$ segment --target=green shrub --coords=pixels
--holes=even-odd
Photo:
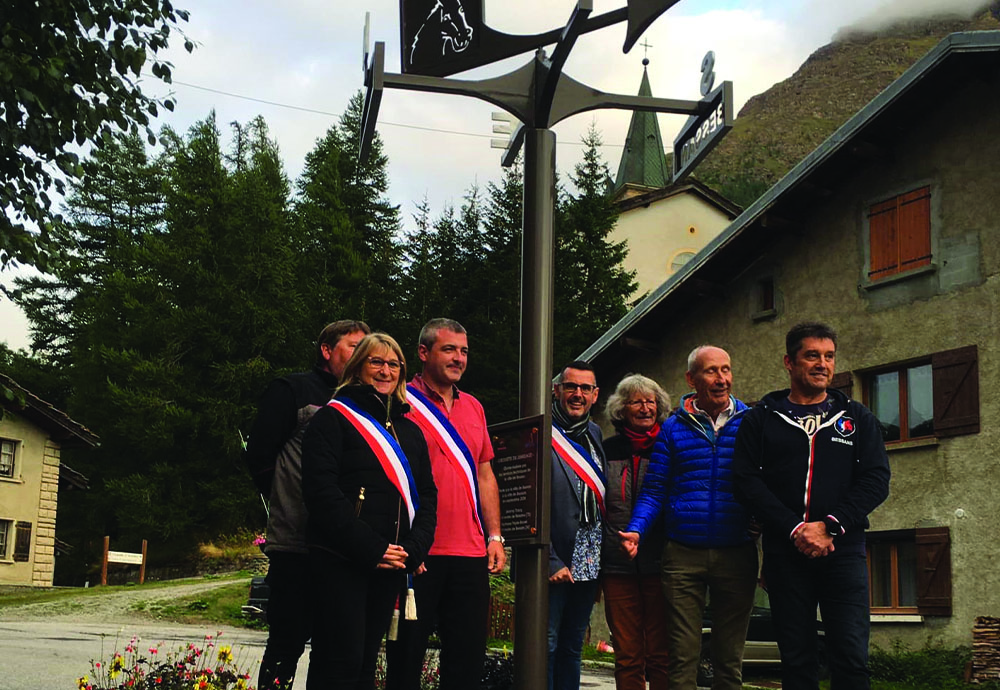
[[[870,653],[869,664],[875,687],[890,688],[909,688],[913,690],[949,690],[969,687],[964,683],[964,671],[972,656],[971,647],[946,648],[939,645],[932,645],[917,651],[912,650],[902,643],[896,642],[890,651],[877,646]],[[976,686],[980,690],[997,687],[994,684]]]

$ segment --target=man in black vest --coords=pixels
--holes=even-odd
[[[258,679],[258,687],[279,690],[291,689],[299,658],[311,633],[310,604],[306,597],[309,581],[307,577],[308,550],[305,543],[306,512],[301,490],[301,444],[305,428],[315,412],[329,401],[347,362],[357,344],[371,330],[363,321],[343,320],[326,325],[317,339],[315,364],[311,370],[275,379],[262,397],[247,445],[245,460],[258,491],[270,500],[265,551],[269,558],[268,583],[270,590],[267,614],[269,635]]]

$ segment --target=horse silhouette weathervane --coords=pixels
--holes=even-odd
[[[696,101],[604,93],[562,74],[562,68],[578,36],[621,22],[628,22],[623,50],[627,54],[652,22],[680,0],[627,0],[627,6],[592,17],[593,0],[579,0],[565,27],[534,35],[513,35],[500,32],[484,24],[483,0],[400,0],[401,74],[385,73],[383,42],[376,42],[369,51],[367,16],[363,57],[366,93],[360,144],[360,161],[367,160],[384,87],[471,96],[500,106],[523,123],[503,156],[504,165],[512,164],[520,148],[523,127],[545,129],[574,114],[602,108],[637,110],[688,115],[689,119],[683,130],[685,141],[675,141],[674,183],[684,177],[732,127],[732,82],[726,81],[711,95],[702,89],[703,99]],[[534,60],[507,75],[479,80],[445,79],[450,75],[535,50]],[[550,58],[542,48],[556,44]],[[714,54],[705,55],[714,66]],[[703,62],[703,84],[707,73]],[[715,80],[711,64],[707,70]]]

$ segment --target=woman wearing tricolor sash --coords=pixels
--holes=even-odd
[[[382,332],[365,336],[344,369],[343,382],[328,405],[315,414],[303,440],[303,494],[309,515],[308,536],[316,608],[307,689],[374,689],[377,654],[392,618],[398,594],[406,591],[406,578],[420,568],[432,542],[435,528],[436,492],[424,437],[418,426],[403,416],[409,409],[405,401],[406,362],[397,341]]]

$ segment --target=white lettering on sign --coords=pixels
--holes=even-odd
[[[691,161],[699,150],[715,132],[725,125],[725,117],[722,103],[720,103],[699,126],[694,133],[683,145],[681,151],[681,162],[685,165]]]
[[[143,561],[143,557],[141,553],[122,552],[114,551],[108,551],[108,562],[113,563],[132,564],[141,565]]]

